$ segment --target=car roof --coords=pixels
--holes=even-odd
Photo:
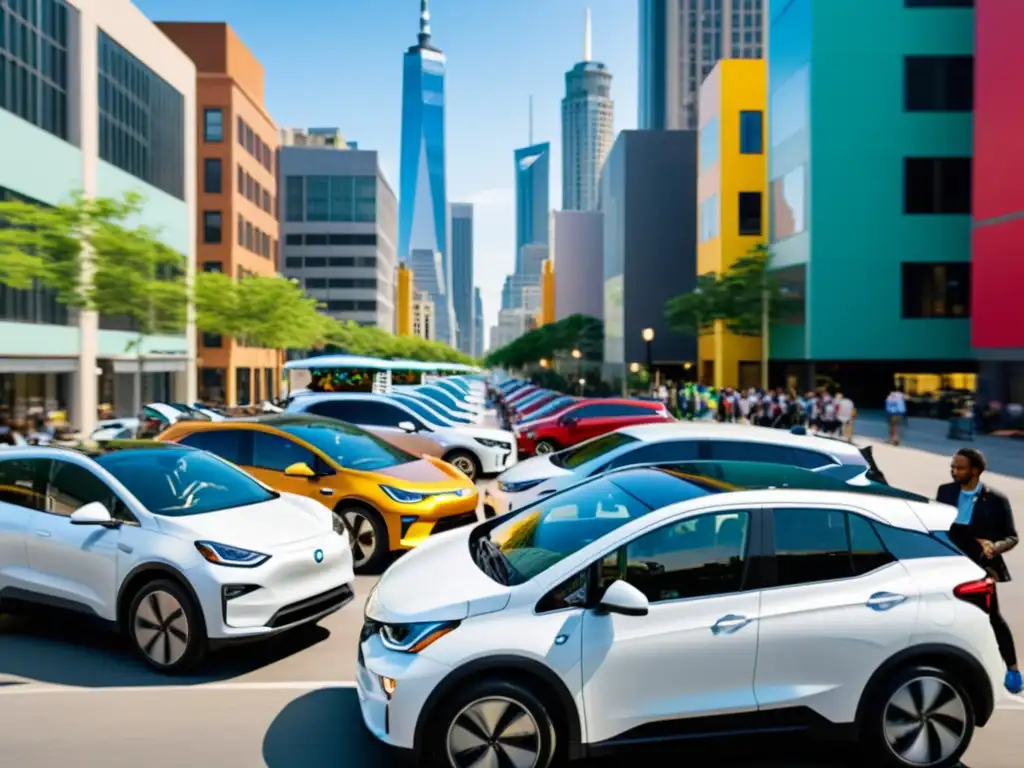
[[[195,450],[190,447],[174,443],[140,439],[134,440],[87,441],[72,445],[29,446],[7,449],[0,453],[0,461],[7,459],[64,458],[75,456],[96,459],[107,455],[129,451],[166,450]]]
[[[828,440],[822,436],[806,434],[796,434],[791,431],[751,425],[719,422],[675,421],[664,423],[635,425],[621,428],[619,432],[646,442],[660,442],[675,439],[703,439],[715,441],[735,439],[745,441],[805,448],[839,454],[861,455],[858,446],[843,440]]]

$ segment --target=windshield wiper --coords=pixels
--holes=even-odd
[[[513,569],[507,558],[498,546],[493,543],[486,534],[477,542],[475,560],[479,567],[490,577],[501,584],[507,586],[510,582],[510,577]]]

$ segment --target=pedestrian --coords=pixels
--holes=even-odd
[[[982,483],[980,479],[988,464],[979,449],[961,448],[954,454],[951,465],[951,474],[953,482],[939,486],[936,497],[938,501],[957,508],[957,514],[949,532],[950,541],[984,569],[995,590],[996,582],[1004,583],[1010,581],[1010,575],[1003,556],[1018,544],[1018,538],[1009,501],[1006,496]],[[1012,633],[1000,611],[997,595],[993,590],[990,611],[990,620],[1002,658],[1007,668],[1004,683],[1007,690],[1014,694],[1022,692],[1024,685],[1018,665]]]
[[[842,436],[846,441],[852,443],[853,435],[854,422],[856,414],[856,409],[853,400],[840,391],[836,393],[837,407],[837,417],[841,428]]]
[[[902,385],[898,385],[890,392],[885,401],[885,409],[889,419],[889,434],[888,443],[894,445],[900,445],[900,432],[904,422],[907,409],[906,406],[906,401]]]

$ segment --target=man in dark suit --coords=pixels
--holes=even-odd
[[[982,483],[979,478],[988,466],[982,452],[972,448],[962,448],[953,456],[951,467],[953,482],[939,486],[936,497],[938,501],[957,508],[957,516],[949,532],[950,540],[984,569],[993,583],[1010,581],[1010,574],[1002,556],[1019,544],[1010,504],[1006,496]],[[1000,611],[997,596],[993,591],[990,617],[1001,655],[1007,667],[1005,686],[1011,693],[1020,693],[1024,687],[1018,665],[1012,634]]]

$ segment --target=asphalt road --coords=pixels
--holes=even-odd
[[[315,626],[264,644],[234,650],[212,657],[201,679],[169,679],[147,672],[115,639],[95,636],[85,628],[57,622],[0,617],[0,764],[28,768],[43,766],[81,766],[175,768],[196,763],[277,768],[382,768],[401,764],[364,732],[351,682],[362,606],[374,579],[359,578],[355,604]],[[756,742],[731,742],[684,753],[693,764],[737,768],[831,768],[846,765],[847,749],[792,741],[760,739]],[[964,763],[971,768],[1019,768],[1022,763],[1016,739],[1024,728],[1024,701],[1005,696],[992,722],[978,733]],[[877,446],[876,457],[893,484],[927,494],[948,477],[948,459],[931,451]],[[1001,603],[1018,639],[1024,647],[1024,589],[1015,581],[1001,589]],[[1024,480],[994,474],[985,479],[1008,494],[1016,509],[1024,511]],[[1024,550],[1010,554],[1010,567],[1024,580]]]

